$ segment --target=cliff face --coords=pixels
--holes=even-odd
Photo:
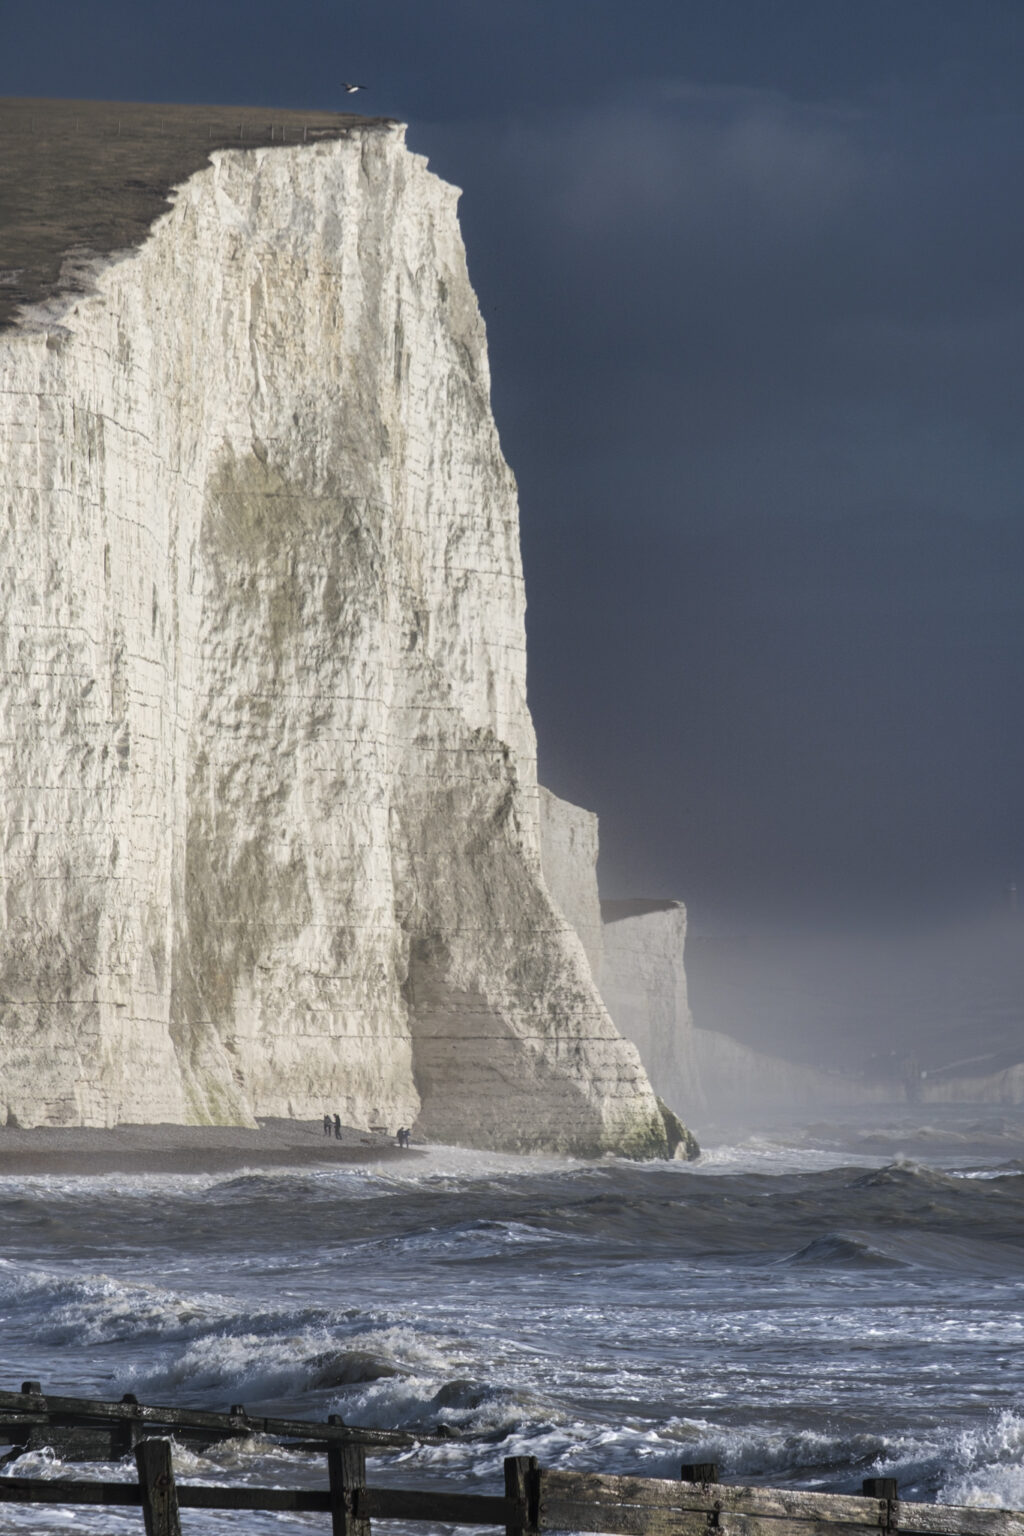
[[[687,918],[685,905],[679,901],[629,900],[602,902],[604,957],[602,992],[608,1007],[620,1030],[636,1044],[656,1092],[689,1115],[704,1105],[704,1095],[695,1051],[693,1021],[688,1000],[684,958]]]
[[[541,785],[539,789],[541,859],[544,878],[551,896],[581,942],[594,980],[600,985],[603,965],[604,945],[597,877],[598,843],[598,819],[596,815],[557,797]]]
[[[598,816],[559,798],[540,787],[542,872],[552,897],[575,930],[616,1027],[636,1045],[658,1100],[674,1157],[689,1159],[699,1156],[699,1145],[670,1106],[680,1107],[688,1116],[705,1107],[683,966],[687,911],[681,902],[652,900],[600,901],[597,882]]]
[[[375,125],[317,145],[217,152],[136,250],[100,264],[92,294],[38,306],[0,336],[0,454],[6,503],[0,529],[0,778],[6,807],[0,865],[0,1112],[22,1124],[311,1115],[330,1107],[355,1124],[417,1122],[425,1133],[479,1144],[663,1151],[663,1124],[634,1047],[619,1037],[596,992],[584,957],[541,879],[534,738],[525,698],[524,608],[515,491],[491,418],[484,330],[468,279],[451,189],[404,149],[401,130]]]

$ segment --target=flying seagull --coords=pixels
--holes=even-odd
[[[359,84],[351,83],[342,81],[341,83],[344,90],[347,94],[351,94],[355,92],[367,88]]]

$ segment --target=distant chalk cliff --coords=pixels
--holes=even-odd
[[[554,902],[574,928],[612,1018],[622,1034],[635,1043],[657,1096],[674,1158],[692,1159],[700,1154],[697,1141],[676,1116],[679,1108],[688,1117],[706,1107],[695,1046],[693,1022],[688,1005],[684,961],[686,910],[682,902],[670,900],[600,901],[597,876],[598,816],[541,788],[541,869]]]
[[[533,728],[526,703],[524,606],[515,487],[492,422],[484,329],[466,270],[453,190],[405,148],[400,127],[374,122],[313,143],[216,150],[136,245],[97,261],[86,292],[48,292],[0,331],[0,788],[0,1120],[25,1125],[167,1120],[251,1123],[253,1116],[333,1113],[357,1125],[416,1123],[422,1134],[485,1146],[665,1154],[666,1126],[636,1049],[612,1025],[580,944],[542,878]]]

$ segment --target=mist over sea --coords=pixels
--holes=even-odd
[[[457,1477],[479,1491],[500,1490],[502,1456],[530,1452],[549,1465],[677,1477],[680,1461],[718,1461],[724,1479],[857,1491],[865,1474],[897,1475],[904,1496],[1024,1507],[1024,1121],[974,1109],[943,1115],[909,1108],[899,1120],[718,1135],[697,1166],[514,1158],[439,1148],[379,1170],[6,1179],[0,1187],[0,1382],[9,1389],[35,1377],[50,1391],[115,1397],[130,1389],[144,1400],[322,1418],[334,1410],[353,1423],[429,1431],[443,1423],[473,1438],[370,1459],[371,1480],[415,1486]],[[187,1480],[323,1485],[326,1471],[313,1456],[251,1444],[177,1457]],[[138,1531],[138,1512],[5,1509],[4,1530]],[[187,1513],[189,1532],[302,1530],[323,1526],[320,1518]],[[130,1464],[68,1467],[42,1452],[17,1462],[18,1474],[132,1477]]]

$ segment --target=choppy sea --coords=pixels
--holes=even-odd
[[[501,1458],[526,1452],[553,1466],[678,1477],[680,1461],[718,1461],[727,1480],[857,1491],[864,1475],[898,1476],[903,1496],[1024,1508],[1024,1127],[973,1110],[935,1125],[912,1121],[859,1129],[832,1125],[720,1135],[696,1165],[506,1157],[437,1148],[398,1164],[324,1172],[264,1171],[218,1176],[27,1177],[0,1181],[0,1386],[41,1378],[45,1390],[190,1405],[319,1418],[338,1411],[351,1423],[425,1431],[447,1424],[465,1438],[373,1458],[370,1480],[422,1487],[451,1478],[480,1491],[501,1491]],[[203,1457],[181,1448],[176,1465],[185,1480],[325,1485],[317,1457],[236,1443]],[[138,1532],[139,1512],[0,1508],[2,1530]],[[324,1518],[187,1513],[189,1533],[323,1529]],[[7,1467],[20,1475],[131,1477],[129,1464],[70,1467],[40,1451]]]

